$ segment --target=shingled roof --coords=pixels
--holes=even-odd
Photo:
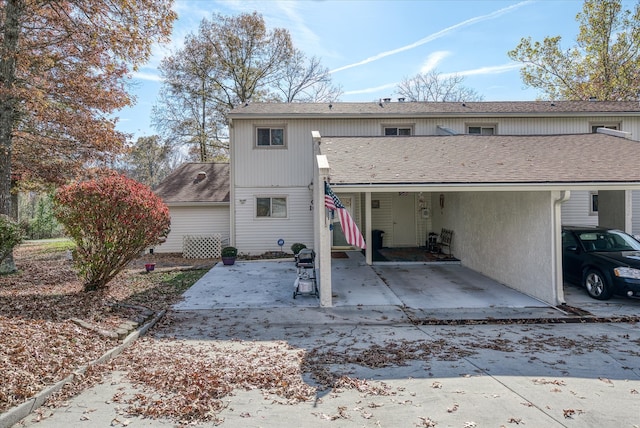
[[[228,203],[230,199],[230,176],[228,163],[185,163],[179,167],[163,180],[155,190],[155,193],[162,198],[164,202],[168,205],[191,203]]]
[[[234,108],[229,115],[232,119],[246,119],[278,117],[302,118],[309,117],[395,117],[431,117],[454,116],[518,116],[591,115],[595,114],[612,115],[637,115],[640,111],[640,103],[635,101],[625,102],[595,101],[526,101],[504,102],[383,102],[335,103],[251,103]]]
[[[491,184],[606,183],[640,183],[640,169],[637,164],[640,157],[640,143],[629,139],[597,133],[589,134],[514,136],[497,135],[489,136],[460,135],[448,136],[374,137],[322,137],[320,147],[321,153],[327,156],[331,170],[331,183],[353,185],[421,184],[426,185],[449,184]]]

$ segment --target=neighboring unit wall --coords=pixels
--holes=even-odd
[[[592,214],[590,209],[591,199],[591,192],[587,191],[571,191],[569,200],[562,204],[561,209],[562,225],[594,226],[598,225],[598,214]]]
[[[236,188],[235,198],[236,202],[236,234],[235,245],[240,253],[257,255],[272,251],[281,251],[277,243],[280,238],[286,242],[282,250],[290,253],[290,246],[294,243],[302,243],[312,249],[314,235],[313,226],[312,191],[306,186],[302,188]],[[287,218],[256,218],[256,197],[287,197]]]
[[[223,239],[229,239],[229,205],[223,206],[203,206],[199,207],[187,206],[170,206],[169,208],[171,219],[171,231],[168,236],[166,242],[161,245],[155,247],[154,251],[160,253],[183,253],[183,237],[186,235],[210,235],[219,233]]]
[[[552,223],[553,200],[550,192],[463,192],[459,193],[445,193],[444,208],[434,210],[434,223],[454,230],[452,253],[466,266],[521,292],[552,304],[558,304],[554,286],[554,231]]]

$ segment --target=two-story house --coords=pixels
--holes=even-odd
[[[447,228],[455,231],[453,249],[461,263],[503,283],[552,304],[563,302],[560,241],[561,223],[598,223],[632,231],[640,228],[634,225],[632,192],[640,190],[640,141],[640,105],[636,102],[511,102],[421,103],[384,100],[368,103],[301,104],[255,103],[235,108],[230,114],[231,161],[230,240],[243,253],[260,253],[277,249],[279,240],[288,243],[301,242],[316,249],[320,266],[321,302],[330,305],[330,247],[341,248],[346,245],[338,227],[331,228],[323,204],[323,181],[329,182],[371,243],[373,230],[383,231],[385,247],[425,245],[427,234]],[[367,263],[373,263],[370,247],[366,252]]]

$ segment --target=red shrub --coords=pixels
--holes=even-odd
[[[169,231],[170,219],[168,208],[158,196],[147,186],[121,175],[111,175],[88,181],[72,184],[59,189],[54,198],[54,206],[56,217],[65,227],[69,236],[75,241],[74,263],[80,275],[84,280],[85,290],[93,290],[103,288],[132,260],[138,256],[145,248],[156,244],[166,237]]]

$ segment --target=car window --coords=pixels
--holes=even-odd
[[[564,250],[566,250],[571,247],[577,248],[578,247],[578,243],[576,239],[572,233],[563,230],[562,235],[562,246]]]
[[[596,232],[587,232],[579,233],[579,238],[584,247],[587,251],[609,251],[613,252],[624,251],[640,251],[640,243],[629,235],[620,231],[610,230],[612,231]]]

